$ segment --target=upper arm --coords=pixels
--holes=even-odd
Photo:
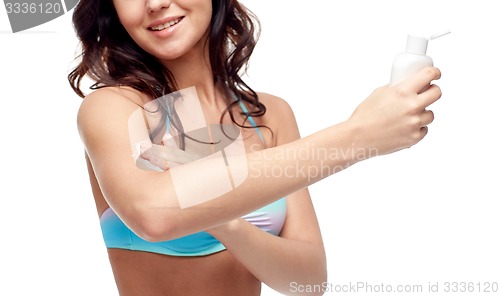
[[[307,187],[286,196],[287,212],[284,226],[280,234],[280,236],[285,238],[306,241],[322,247],[323,244],[319,226],[311,198]],[[262,101],[266,106],[269,112],[269,123],[274,133],[274,141],[277,146],[282,145],[300,139],[300,135],[298,127],[293,111],[287,102],[280,98],[266,94],[260,94]]]
[[[157,173],[141,170],[136,165],[137,153],[134,149],[134,143],[149,140],[149,135],[142,113],[142,109],[135,103],[117,92],[105,89],[101,89],[94,92],[85,98],[78,112],[77,122],[79,133],[92,166],[101,191],[107,202],[124,222],[128,226],[137,233],[142,233],[147,222],[141,214],[139,205],[145,205],[147,197],[168,193],[159,191],[167,187],[154,184],[160,181]]]

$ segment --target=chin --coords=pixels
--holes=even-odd
[[[163,51],[165,52],[157,53],[152,54],[158,59],[164,61],[170,61],[178,59],[184,55],[185,54],[184,52],[172,51]]]
[[[148,52],[152,55],[161,60],[174,60],[179,58],[183,56],[189,52],[192,46],[187,46],[184,44],[180,44],[178,42],[170,43],[163,46],[159,45],[149,47],[152,48]]]

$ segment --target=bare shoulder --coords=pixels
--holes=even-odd
[[[83,100],[79,112],[87,112],[88,109],[100,108],[115,108],[121,106],[129,105],[142,106],[144,103],[145,96],[141,94],[137,91],[127,87],[104,87],[96,90],[87,95]]]
[[[132,89],[120,87],[106,87],[94,91],[86,96],[80,106],[77,116],[77,123],[78,129],[84,143],[86,143],[87,136],[103,130],[110,126],[120,122],[125,124],[129,116],[143,105],[144,96]]]
[[[96,90],[86,96],[80,106],[78,113],[78,125],[82,124],[90,120],[96,120],[104,116],[109,119],[112,115],[120,115],[120,113],[129,111],[132,109],[136,109],[144,104],[144,96],[132,89],[121,87],[104,87]]]
[[[282,98],[275,96],[274,95],[262,92],[258,92],[259,99],[266,107],[268,112],[271,117],[275,117],[281,115],[293,115],[293,112],[290,106],[287,101]]]
[[[277,145],[280,145],[300,138],[297,124],[293,110],[287,101],[282,98],[266,93],[258,92],[259,99],[266,107],[266,113],[263,119],[263,123],[271,128],[274,134],[273,137]]]

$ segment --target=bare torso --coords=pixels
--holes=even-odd
[[[121,296],[166,295],[170,296],[179,295],[195,295],[218,296],[231,295],[252,296],[260,295],[261,283],[226,250],[211,255],[199,257],[178,257],[146,252],[109,248],[108,254],[117,286]],[[100,190],[90,163],[87,159],[91,184],[99,216],[109,207]]]
[[[226,250],[206,256],[196,257],[179,257],[140,251],[134,251],[122,249],[108,248],[108,253],[110,262],[118,289],[121,296],[131,296],[180,295],[187,296],[191,295],[220,296],[228,295],[255,296],[260,295],[261,287],[261,282],[254,276]],[[86,155],[89,176],[99,218],[109,206],[100,189],[91,164]],[[242,135],[246,138],[245,143],[246,149],[260,150],[264,148],[254,129],[242,130]],[[272,143],[271,136],[266,129],[261,129],[268,143]],[[217,122],[220,115],[215,115],[211,118],[205,114],[209,121]]]
[[[200,295],[215,296],[232,295],[253,296],[260,295],[261,283],[239,263],[233,257],[228,251],[224,251],[204,257],[192,257],[188,258],[168,256],[159,254],[117,249],[107,249],[114,274],[116,283],[121,296],[156,295]]]

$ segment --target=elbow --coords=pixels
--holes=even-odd
[[[299,295],[305,295],[309,296],[318,295],[318,296],[323,295],[327,292],[329,292],[331,288],[328,282],[327,267],[326,256],[324,252],[321,252],[321,255],[318,256],[318,262],[316,263],[316,267],[315,272],[312,272],[313,276],[307,280],[307,286],[312,288],[307,290],[305,293]]]
[[[331,287],[330,287],[328,282],[327,279],[327,274],[326,267],[318,272],[316,279],[313,282],[312,286],[315,287],[321,287],[317,289],[312,289],[312,291],[302,295],[312,296],[315,295],[319,296],[323,295],[327,292],[329,292]]]
[[[327,264],[325,250],[322,248],[318,250],[316,260],[315,267],[313,271],[311,273],[311,277],[307,279],[307,282],[311,283],[315,286],[323,286],[327,285],[328,276],[327,273]],[[314,291],[316,292],[320,292],[320,294],[311,294],[314,295],[323,295],[324,292],[318,291]]]
[[[143,209],[138,211],[136,215],[134,231],[137,236],[149,242],[160,242],[174,239],[179,237],[177,223],[177,215],[171,210],[166,213],[162,210],[154,209]]]
[[[319,296],[323,295],[331,290],[325,278],[325,280],[319,281],[313,281],[305,283],[300,283],[295,281],[289,282],[289,287],[285,290],[279,291],[285,295],[294,296]]]
[[[171,235],[171,230],[168,228],[155,224],[142,223],[141,227],[137,227],[137,230],[133,232],[135,232],[137,236],[138,236],[144,240],[150,242],[156,242],[167,241],[173,239]]]
[[[297,281],[289,282],[289,286],[285,289],[280,292],[286,295],[299,295],[304,296],[323,295],[326,293],[331,291],[331,287],[328,282],[327,275],[327,269],[326,258],[323,252],[315,258],[318,260],[312,260],[315,262],[309,266],[313,268],[306,273],[302,273],[303,277],[297,278]]]

